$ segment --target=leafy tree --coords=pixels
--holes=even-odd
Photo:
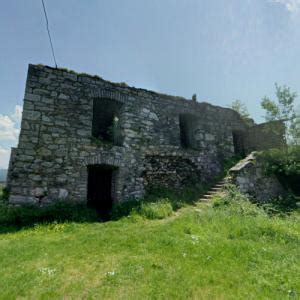
[[[268,97],[264,97],[261,102],[262,108],[266,111],[265,120],[268,121],[273,121],[280,120],[285,122],[286,128],[286,139],[288,143],[292,144],[296,144],[299,142],[300,128],[299,124],[300,124],[299,118],[297,117],[294,105],[295,105],[295,100],[297,96],[297,93],[291,91],[290,88],[284,85],[280,87],[276,82],[275,86],[276,92],[276,101],[272,100]]]
[[[245,104],[239,100],[234,100],[229,107],[239,113],[242,118],[248,126],[253,126],[254,124],[253,118],[252,120],[250,117],[250,115],[247,108]]]
[[[239,100],[236,100],[231,103],[230,108],[236,111],[240,114],[243,119],[249,119],[250,117],[250,115],[246,106],[245,103],[244,103]]]

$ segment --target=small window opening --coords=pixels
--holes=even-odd
[[[109,142],[120,146],[122,145],[122,138],[120,130],[120,112],[122,104],[116,101],[109,99],[94,99],[93,112],[92,135],[95,138],[105,142]]]
[[[179,116],[180,138],[181,146],[184,148],[193,148],[194,140],[193,134],[195,126],[194,125],[195,116],[187,114],[183,114]]]
[[[114,181],[116,177],[115,174],[117,171],[117,169],[113,167],[105,165],[93,165],[88,167],[88,188],[87,203],[88,207],[94,208],[97,212],[101,220],[109,220],[114,200],[114,189],[115,183]]]
[[[233,139],[234,153],[243,157],[245,156],[245,152],[244,137],[244,133],[241,131],[233,131],[232,134]]]

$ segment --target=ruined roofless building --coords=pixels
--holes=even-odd
[[[109,209],[112,203],[142,197],[150,185],[162,185],[173,188],[181,188],[188,184],[208,182],[222,172],[222,162],[236,154],[244,154],[256,149],[260,149],[283,144],[282,134],[265,132],[264,126],[248,126],[235,111],[229,109],[145,90],[103,80],[98,77],[40,65],[29,65],[24,102],[22,122],[18,146],[12,150],[8,176],[9,200],[11,204],[49,204],[61,199],[69,201],[87,202],[101,211]]]

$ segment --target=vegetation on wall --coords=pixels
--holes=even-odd
[[[288,190],[300,196],[300,146],[289,146],[285,149],[273,149],[259,153],[261,159],[264,164],[267,174],[274,174],[284,186]]]
[[[248,108],[247,109],[246,104],[239,100],[235,100],[231,103],[230,108],[232,109],[239,113],[241,116],[242,117],[246,119],[250,118],[250,113],[249,115]]]
[[[97,146],[111,146],[115,145],[120,146],[122,143],[122,138],[120,126],[119,118],[115,116],[112,121],[111,125],[107,127],[106,134],[106,138],[105,138],[101,135],[96,136],[98,137],[92,136],[91,139],[91,143]]]
[[[239,100],[235,100],[228,106],[232,109],[237,112],[238,112],[241,117],[245,122],[246,124],[250,126],[253,125],[254,122],[251,118],[247,108],[246,104]]]
[[[273,149],[262,151],[259,155],[264,164],[266,173],[275,175],[287,190],[287,191],[300,196],[300,115],[296,113],[295,102],[298,93],[292,92],[290,88],[284,85],[282,86],[275,84],[275,89],[276,101],[268,97],[264,97],[261,102],[261,106],[265,111],[265,120],[272,123],[269,123],[270,130],[281,130],[277,123],[271,121],[284,121],[286,128],[285,139],[288,145],[283,149]],[[246,105],[237,99],[231,104],[231,108],[237,111],[244,118],[249,118],[249,114]]]

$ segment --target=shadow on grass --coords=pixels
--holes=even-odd
[[[69,203],[61,201],[49,206],[43,207],[30,206],[26,206],[18,207],[10,206],[6,203],[2,201],[0,205],[0,233],[15,232],[22,229],[35,226],[37,224],[56,222],[76,222],[80,223],[91,222],[95,222],[99,221],[96,211],[87,207],[83,204]]]
[[[4,233],[15,232],[25,228],[29,228],[39,224],[55,222],[74,222],[78,223],[97,222],[104,222],[108,220],[101,220],[95,210],[86,206],[85,204],[73,203],[65,201],[59,201],[52,205],[43,207],[29,206],[16,207],[8,205],[6,201],[0,199],[0,233]],[[192,187],[187,187],[182,190],[173,190],[161,187],[153,187],[149,188],[144,198],[139,200],[131,200],[114,205],[111,212],[110,220],[118,220],[131,214],[134,213],[150,219],[163,218],[169,216],[170,212],[175,211],[184,206],[194,204],[207,190],[210,186],[195,185]]]
[[[169,189],[164,187],[154,186],[148,188],[145,197],[141,200],[133,200],[120,203],[114,206],[112,210],[111,219],[116,220],[129,215],[134,211],[139,214],[140,213],[142,214],[143,207],[148,204],[155,203],[167,203],[171,206],[173,211],[175,211],[181,208],[186,205],[192,205],[196,203],[200,199],[202,195],[206,193],[209,189],[215,182],[215,181],[210,185],[202,185],[196,184],[192,186],[187,186],[183,189],[179,190],[173,189]]]

